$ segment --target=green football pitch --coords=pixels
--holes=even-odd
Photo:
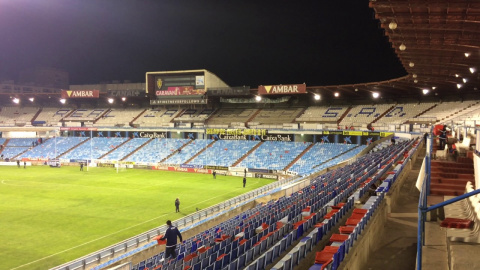
[[[122,241],[128,238],[165,224],[168,219],[175,220],[192,213],[198,208],[203,209],[272,182],[266,179],[247,179],[246,189],[242,187],[242,178],[218,175],[216,180],[212,175],[131,169],[117,173],[113,168],[90,168],[81,172],[78,167],[51,168],[43,165],[25,168],[9,167],[0,167],[0,269],[48,269]],[[181,200],[180,213],[175,213],[174,201],[177,196]]]

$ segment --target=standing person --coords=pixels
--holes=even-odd
[[[83,170],[84,165],[83,162],[80,162],[80,171],[84,171]]]
[[[243,180],[243,188],[245,188],[246,182],[246,177],[244,177]]]
[[[442,130],[440,131],[439,140],[440,146],[439,144],[440,150],[444,150],[446,144],[447,134],[446,125],[444,125]]]
[[[212,175],[213,175],[213,179],[216,179],[216,172],[217,171],[213,170]]]
[[[167,240],[166,245],[165,257],[166,259],[170,257],[171,256],[172,258],[176,258],[176,252],[175,252],[177,241],[177,235],[182,243],[182,240],[183,242],[182,236],[177,227],[173,226],[170,220],[169,219],[166,223],[168,226],[167,231],[166,229],[165,235],[159,240]]]
[[[244,172],[244,177],[246,177],[246,176],[247,171],[245,167]]]
[[[20,168],[20,160],[17,160],[17,167]]]
[[[180,212],[179,208],[180,204],[179,198],[176,198],[175,202],[176,212]]]
[[[24,161],[24,169],[26,169],[26,161]]]

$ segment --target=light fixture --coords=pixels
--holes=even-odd
[[[434,86],[433,85],[432,90],[435,90],[437,88]]]
[[[261,96],[256,96],[255,99],[257,102],[261,101],[262,100]]]
[[[59,103],[65,104],[66,103],[66,99],[63,99],[63,98],[59,100],[61,102]]]
[[[467,83],[467,79],[465,78],[462,79],[464,83]]]
[[[12,102],[16,104],[19,104],[20,100],[17,98],[13,98]]]
[[[339,95],[339,92],[335,92],[334,95],[335,97],[339,97],[340,93]]]
[[[34,98],[32,97],[28,99],[30,100],[28,101],[34,102]]]
[[[402,51],[406,50],[406,45],[402,43],[399,47],[400,50]]]
[[[355,88],[355,92],[358,92],[358,88]]]
[[[461,84],[457,84],[457,88],[459,89],[464,85]]]
[[[126,97],[122,97],[121,99],[124,103],[126,101]]]
[[[470,67],[469,70],[472,74],[477,70],[473,67]]]
[[[409,65],[410,67],[414,67],[415,64],[412,62],[410,62]]]
[[[470,55],[471,54],[467,52],[464,54],[467,59]]]
[[[314,99],[316,100],[320,100],[321,98],[322,97],[318,94],[314,94]]]
[[[414,83],[418,83],[418,80],[416,79],[415,78]]]
[[[413,78],[417,78],[417,74],[413,74],[412,76]]]
[[[112,98],[108,98],[108,103],[112,104],[114,101],[114,99]]]
[[[429,93],[429,89],[422,89],[423,94],[425,95]]]
[[[460,76],[458,74],[454,74],[456,75],[454,76],[458,78]]]
[[[397,27],[397,23],[394,21],[393,21],[389,23],[389,27],[391,30],[395,30]]]
[[[377,92],[372,92],[372,97],[376,99],[377,98],[378,98],[380,94]]]

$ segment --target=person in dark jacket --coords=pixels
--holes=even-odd
[[[439,139],[439,148],[440,150],[444,150],[446,145],[447,139],[447,132],[445,124],[440,132]]]
[[[176,198],[175,202],[176,212],[180,212],[179,207],[180,203],[179,198]]]
[[[168,227],[164,235],[160,240],[165,240],[166,238],[166,245],[165,258],[169,258],[171,256],[172,258],[176,258],[176,250],[175,252],[177,241],[177,235],[180,240],[181,243],[183,241],[182,236],[177,227],[173,226],[170,220],[169,220],[165,223],[169,226]]]
[[[244,177],[243,180],[243,186],[245,189],[246,181],[246,177]]]

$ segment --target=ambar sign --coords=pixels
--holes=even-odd
[[[61,93],[61,97],[64,98],[99,98],[99,90],[62,90]]]
[[[289,94],[303,94],[307,93],[306,90],[306,85],[304,84],[293,84],[289,85],[277,85],[263,86],[263,85],[258,87],[258,94],[263,95],[268,95]]]

